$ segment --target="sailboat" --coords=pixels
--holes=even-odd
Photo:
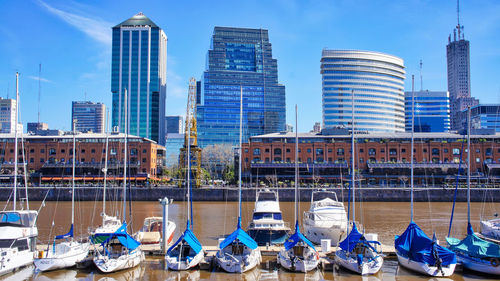
[[[123,197],[123,209],[122,213],[123,217],[123,223],[116,231],[108,233],[98,233],[94,234],[95,239],[104,238],[106,239],[101,243],[102,250],[98,249],[93,259],[95,265],[101,272],[108,273],[135,267],[141,263],[145,258],[144,254],[139,247],[140,243],[127,233],[126,212],[126,199],[127,177],[127,159],[128,121],[128,116],[127,112],[128,108],[127,95],[127,90],[125,90],[125,129],[124,152],[124,172]]]
[[[476,271],[489,274],[500,275],[500,245],[481,239],[475,234],[471,223],[470,217],[470,135],[471,126],[470,123],[470,107],[468,108],[467,125],[467,161],[468,165],[467,172],[467,216],[468,220],[467,229],[467,236],[462,240],[452,237],[447,237],[446,240],[449,246],[449,249],[456,253],[459,264],[460,262],[465,268]],[[450,231],[451,229],[451,222],[450,224]]]
[[[322,239],[328,239],[331,241],[331,245],[336,246],[347,229],[347,215],[343,203],[339,201],[335,192],[324,190],[318,190],[312,192],[310,209],[308,211],[304,212],[303,221],[305,236],[311,241],[316,244],[320,244]]]
[[[383,258],[377,250],[377,245],[380,245],[380,242],[367,240],[364,234],[358,231],[355,220],[355,134],[354,111],[354,92],[352,92],[352,109],[351,152],[352,163],[351,168],[351,186],[353,202],[353,208],[352,227],[350,232],[346,238],[338,245],[340,249],[336,252],[335,259],[338,264],[347,269],[362,275],[373,274],[377,273],[381,268],[383,264]]]
[[[297,104],[295,108],[296,114],[295,150],[295,233],[287,239],[284,244],[284,248],[279,252],[277,258],[280,265],[288,270],[298,272],[307,272],[317,268],[319,261],[319,255],[311,241],[310,241],[300,232],[299,223],[298,198],[298,139],[297,108]]]
[[[238,217],[236,230],[220,243],[219,250],[216,255],[216,261],[219,267],[228,272],[233,273],[240,273],[245,272],[254,268],[261,262],[261,254],[256,241],[249,236],[241,227],[242,199],[242,177],[241,173],[242,157],[242,126],[243,104],[243,91],[241,86],[240,88],[240,117],[239,140],[239,147],[240,151],[239,156],[239,184]]]
[[[174,270],[187,270],[196,266],[204,259],[204,252],[201,244],[193,232],[192,219],[192,211],[191,186],[192,186],[190,178],[191,170],[191,159],[190,155],[191,139],[191,115],[188,109],[186,120],[188,128],[187,145],[187,179],[186,183],[188,207],[186,229],[174,244],[168,250],[165,256],[165,260],[169,269]]]
[[[86,242],[79,242],[74,239],[74,228],[75,198],[75,165],[76,159],[75,155],[76,147],[76,135],[75,126],[76,120],[73,120],[73,143],[72,178],[72,201],[71,222],[71,226],[69,232],[65,234],[55,236],[53,245],[45,251],[40,251],[38,258],[33,261],[37,269],[41,271],[47,271],[72,267],[86,258],[89,252],[90,244]],[[60,243],[56,243],[57,240],[66,240]]]
[[[108,165],[108,156],[109,140],[108,127],[109,115],[109,111],[106,120],[106,128],[105,155],[105,160],[103,172],[104,173],[103,186],[103,208],[101,216],[102,216],[102,224],[94,230],[90,232],[90,238],[92,242],[98,244],[104,242],[108,237],[100,235],[96,236],[96,234],[111,233],[115,232],[120,228],[122,224],[119,218],[115,216],[107,215],[106,212],[106,196]]]
[[[456,265],[456,255],[451,251],[439,245],[434,235],[433,239],[429,238],[417,224],[413,220],[413,187],[414,177],[413,173],[414,133],[414,76],[412,76],[412,119],[411,142],[411,170],[410,182],[411,190],[411,207],[410,222],[406,230],[400,235],[395,235],[395,248],[398,259],[400,265],[414,271],[431,276],[450,276],[454,272]]]
[[[18,122],[19,100],[19,74],[16,72],[16,107],[14,129],[15,134],[14,141],[14,180],[13,203],[13,209],[8,211],[5,210],[0,212],[0,276],[29,265],[33,263],[33,259],[36,249],[36,241],[38,234],[36,223],[38,212],[34,210],[29,210],[29,205],[27,187],[26,188],[26,209],[17,210],[17,203],[18,149]]]

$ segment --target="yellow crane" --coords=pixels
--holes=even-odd
[[[197,140],[196,104],[196,79],[192,77],[189,83],[189,88],[187,104],[184,134],[184,144],[180,151],[180,164],[181,178],[186,179],[188,167],[186,159],[191,159],[190,160],[190,179],[194,187],[199,187],[201,183],[201,148],[198,147]],[[188,150],[190,154],[189,158],[187,156]],[[180,186],[183,181],[179,181]]]

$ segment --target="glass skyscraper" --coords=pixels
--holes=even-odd
[[[285,86],[278,83],[277,60],[272,57],[272,49],[267,30],[263,29],[233,28],[227,27],[215,27],[211,42],[211,46],[208,52],[206,70],[203,74],[202,81],[198,85],[199,89],[197,97],[197,117],[198,139],[200,147],[213,144],[224,144],[235,145],[239,143],[240,87],[243,91],[243,141],[246,142],[250,136],[283,131],[285,127],[286,116],[285,109]]]
[[[125,102],[124,95],[127,90],[129,129],[129,133],[135,135],[151,139],[163,145],[165,141],[165,110],[166,88],[166,58],[167,38],[163,30],[143,14],[140,13],[114,27],[112,31],[112,68],[111,81],[112,103],[112,126],[119,128],[120,132],[124,132],[125,118]]]
[[[448,132],[450,129],[450,113],[449,96],[448,92],[421,91],[417,92],[414,92],[412,100],[412,92],[405,92],[405,130],[411,132],[412,119],[412,110],[415,109],[413,116],[414,118],[414,132]]]
[[[404,132],[404,85],[405,73],[403,60],[395,56],[377,52],[353,50],[335,50],[323,49],[321,58],[323,121],[324,128],[333,127],[351,127],[352,113],[352,101],[354,96],[355,110],[355,123],[356,131],[385,132]]]

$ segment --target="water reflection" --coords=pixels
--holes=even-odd
[[[32,265],[21,269],[22,270],[17,271],[13,273],[8,274],[2,277],[0,277],[1,280],[6,281],[12,281],[25,280],[29,280],[32,276],[34,272],[34,266]]]

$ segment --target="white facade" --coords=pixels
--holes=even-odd
[[[404,132],[405,128],[404,97],[404,89],[405,69],[403,59],[390,55],[378,52],[351,50],[330,50],[326,49],[322,51],[321,65],[322,83],[323,127],[350,127],[352,112],[352,94],[354,95],[355,111],[355,126],[357,131],[386,132]]]
[[[15,127],[11,125],[16,123],[16,114],[16,100],[12,99],[6,99],[0,98],[0,133],[10,134],[14,134],[15,130]],[[22,125],[18,127],[19,132],[22,132]]]

